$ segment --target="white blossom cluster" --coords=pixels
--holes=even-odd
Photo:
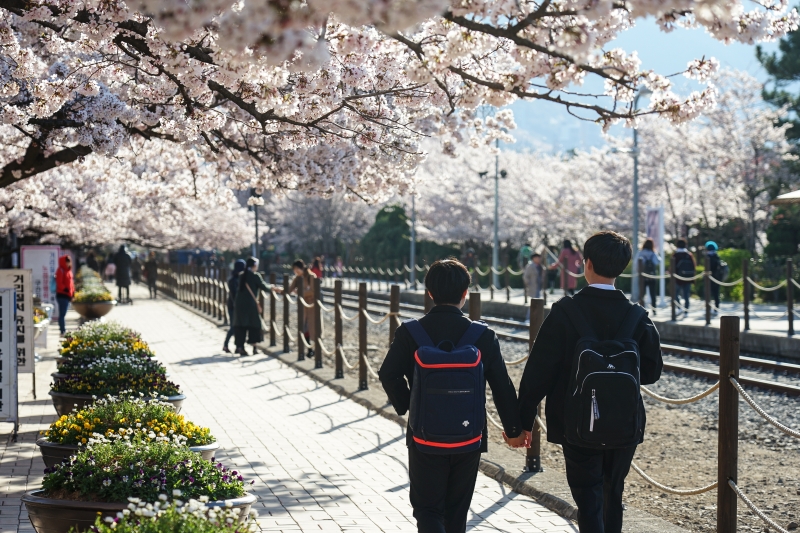
[[[747,221],[751,235],[761,234],[770,215],[768,184],[787,170],[780,164],[791,157],[791,148],[786,139],[787,124],[780,124],[781,110],[766,105],[761,98],[761,83],[747,74],[726,70],[711,78],[721,91],[717,106],[696,121],[678,126],[649,116],[638,123],[639,157],[640,228],[644,229],[645,206],[664,206],[667,237],[685,237],[688,226],[700,223],[713,228],[735,218]],[[552,154],[500,151],[499,167],[506,170],[509,177],[500,180],[500,239],[517,245],[547,241],[554,245],[564,238],[582,241],[599,229],[612,229],[631,235],[633,162],[630,132],[608,138],[608,147],[566,154]],[[450,243],[471,240],[492,242],[495,156],[484,151],[465,154],[457,159],[434,153],[421,167],[416,178],[417,229],[419,237]],[[488,178],[478,175],[488,170]]]

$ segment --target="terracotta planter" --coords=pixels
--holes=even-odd
[[[74,526],[78,532],[88,531],[95,522],[97,515],[116,517],[117,512],[127,508],[128,503],[111,503],[63,500],[44,497],[42,489],[25,493],[22,498],[30,520],[37,533],[68,533]],[[228,500],[233,507],[241,509],[240,516],[243,521],[256,499],[255,495],[245,493],[244,497]],[[225,507],[226,501],[208,502],[208,507]]]
[[[98,302],[72,302],[71,305],[79,315],[88,320],[98,319],[108,314],[113,308],[117,302],[113,300],[112,301]]]
[[[41,438],[36,441],[43,458],[46,467],[51,468],[77,452],[81,448],[77,445],[73,445],[52,443],[45,438]],[[197,446],[192,446],[189,449],[199,454],[204,459],[211,460],[219,448],[219,444],[215,442],[207,445]]]
[[[49,393],[52,399],[55,408],[59,416],[67,415],[77,405],[78,410],[94,403],[94,398],[90,395],[83,395],[51,391]],[[180,412],[186,396],[180,393],[179,395],[168,397],[165,401],[172,404],[175,409],[176,413]],[[147,396],[145,400],[149,399]]]

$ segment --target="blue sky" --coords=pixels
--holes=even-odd
[[[640,20],[634,28],[622,34],[608,48],[620,47],[628,52],[637,51],[644,69],[652,69],[661,74],[667,75],[682,71],[690,60],[704,56],[716,58],[722,67],[746,71],[762,81],[767,81],[767,76],[755,57],[755,46],[736,43],[727,46],[711,37],[702,29],[691,30],[679,29],[669,33],[661,32],[652,19]],[[515,134],[518,140],[512,149],[537,149],[547,151],[558,151],[602,145],[602,139],[599,126],[593,123],[581,121],[569,115],[560,106],[544,102],[516,102],[512,107],[515,113],[518,129]],[[697,86],[681,75],[672,79],[677,94],[686,94]],[[766,51],[777,51],[777,42],[761,44]]]

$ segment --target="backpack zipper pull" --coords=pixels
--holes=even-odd
[[[589,427],[590,432],[593,432],[594,424],[595,420],[599,420],[599,409],[596,397],[596,390],[592,388],[592,395],[590,419],[590,429]]]

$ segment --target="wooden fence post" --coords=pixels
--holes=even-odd
[[[717,531],[735,533],[737,529],[737,495],[728,484],[728,479],[737,482],[738,454],[738,419],[739,393],[728,378],[732,377],[739,379],[739,316],[722,316],[720,323],[720,369],[718,441],[718,466]]]
[[[341,315],[342,293],[342,289],[343,281],[340,279],[336,279],[334,285],[334,317],[335,339],[334,345],[335,353],[335,378],[340,379],[344,377],[343,362],[340,347],[343,343],[343,320]]]
[[[787,300],[788,322],[788,336],[794,336],[794,321],[793,298],[793,263],[792,258],[787,258],[786,267],[787,284],[786,288]]]
[[[276,302],[277,304],[276,294],[274,290],[276,283],[276,275],[273,271],[268,278],[271,286],[270,297],[270,346],[276,346],[276,338],[277,334],[275,326],[277,318],[276,313]]]
[[[390,288],[390,305],[389,309],[390,313],[398,313],[394,316],[391,316],[389,320],[389,341],[390,345],[394,341],[395,333],[400,324],[400,319],[399,315],[400,307],[400,289],[399,285],[393,284]]]
[[[283,352],[287,354],[290,350],[290,342],[288,333],[289,329],[290,319],[289,283],[288,275],[283,275],[283,301],[282,305],[283,311],[283,329],[282,333],[283,343]]]
[[[746,258],[742,260],[743,299],[744,313],[744,331],[750,330],[750,311],[749,307],[750,301],[750,284],[748,280],[749,276],[749,259]]]
[[[303,289],[304,281],[302,276],[298,276],[297,297],[297,339],[298,361],[302,361],[305,360],[305,345],[303,341],[304,335],[304,306],[302,302],[303,301]]]
[[[365,314],[367,310],[367,282],[359,282],[358,319],[359,345],[359,359],[358,363],[359,383],[359,390],[367,390],[368,386],[366,360],[368,347],[367,340],[367,319]]]
[[[707,253],[705,257],[704,284],[705,308],[705,325],[708,326],[711,322],[711,311],[710,298],[711,294],[710,263],[710,257]]]
[[[671,261],[670,268],[670,284],[671,306],[671,320],[676,322],[677,318],[677,310],[676,299],[677,293],[676,288],[675,267],[674,262]]]
[[[481,316],[481,292],[469,292],[469,319],[475,321],[480,320]]]
[[[315,368],[318,369],[323,368],[322,353],[320,341],[322,326],[322,309],[320,304],[321,300],[321,279],[317,278],[314,281],[314,325],[314,350]]]
[[[527,472],[536,473],[542,471],[541,462],[541,429],[536,421],[532,429],[531,442],[531,446],[526,451],[526,460],[525,469]],[[531,298],[530,303],[529,342],[529,353],[532,348],[544,319],[544,299]],[[541,409],[541,404],[537,406],[537,414]]]

